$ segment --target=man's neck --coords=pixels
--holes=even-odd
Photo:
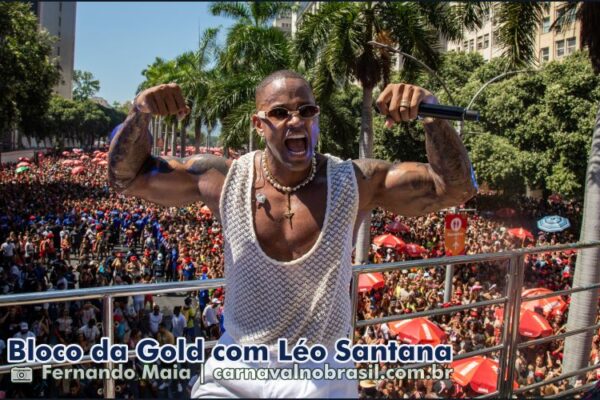
[[[276,160],[268,150],[264,150],[263,157],[267,157],[267,166],[272,177],[281,185],[293,188],[303,182],[311,173],[311,161],[309,161],[305,168],[299,171],[293,171],[287,168]]]

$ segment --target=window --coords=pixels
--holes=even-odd
[[[60,47],[57,47],[57,56],[60,56]]]
[[[565,45],[564,40],[560,40],[555,42],[555,52],[556,58],[560,58],[564,56],[565,51],[564,46]]]
[[[478,36],[477,39],[477,50],[481,50],[483,47],[483,36]]]
[[[58,26],[61,27],[61,21],[62,21],[60,16],[59,15],[58,22]]]
[[[468,41],[464,41],[462,46],[462,50],[464,51],[468,51]]]
[[[489,36],[491,35],[487,34],[484,34],[483,39],[483,48],[486,49],[489,47],[490,43]]]
[[[473,51],[475,48],[475,44],[474,39],[470,39],[469,42],[469,51]]]
[[[573,53],[576,49],[576,37],[566,38],[566,54],[568,55]]]
[[[550,25],[551,27],[550,21],[550,17],[545,17],[543,20],[543,27],[542,32],[544,33],[548,33],[550,30]]]
[[[62,2],[59,2],[59,12],[62,12]]]
[[[492,46],[496,46],[499,42],[499,32],[498,30],[494,30],[492,34]]]
[[[540,60],[541,62],[545,62],[549,61],[549,48],[547,47],[540,49]]]
[[[556,19],[559,20],[562,18],[561,22],[567,24],[567,25],[573,23],[575,19],[576,8],[572,8],[567,12],[567,6],[559,8],[556,11]],[[558,23],[557,24],[557,29],[561,29]]]

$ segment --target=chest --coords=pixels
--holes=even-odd
[[[280,261],[290,261],[298,258],[309,252],[317,242],[324,227],[327,211],[327,178],[323,176],[316,179],[310,184],[289,195],[280,192],[269,185],[258,185],[253,188],[252,198],[256,199],[256,193],[264,195],[265,201],[261,204],[256,201],[252,202],[253,225],[258,243],[265,254],[271,258]]]

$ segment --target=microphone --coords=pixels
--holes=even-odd
[[[462,107],[434,104],[421,103],[418,108],[418,115],[425,117],[430,117],[449,120],[470,121],[479,121],[480,115],[479,111],[466,109]]]
[[[434,104],[421,103],[418,108],[418,115],[421,117],[430,117],[447,120],[470,121],[479,121],[480,115],[479,111],[466,109],[462,107]],[[380,111],[375,105],[374,108],[380,115]]]

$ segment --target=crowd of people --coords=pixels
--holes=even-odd
[[[38,292],[145,283],[219,278],[223,276],[222,234],[220,226],[209,210],[200,204],[177,208],[160,207],[142,200],[118,195],[107,186],[106,166],[93,162],[93,156],[75,152],[42,156],[18,174],[15,165],[3,165],[0,171],[0,263],[0,294]],[[359,294],[358,319],[366,319],[408,313],[499,298],[506,292],[507,263],[482,263],[456,266],[454,273],[451,301],[444,301],[444,268],[397,270],[385,274],[384,286]],[[581,218],[581,204],[573,201],[552,201],[522,198],[514,202],[515,217],[498,218],[487,212],[506,206],[498,196],[479,195],[464,207],[470,210],[465,254],[497,252],[522,247],[576,242]],[[161,343],[173,343],[176,337],[216,339],[224,332],[223,321],[226,315],[224,287],[175,296],[143,295],[116,298],[114,304],[115,342],[127,344],[131,350],[143,337],[153,337]],[[0,308],[0,362],[6,364],[6,339],[13,337],[35,337],[38,343],[78,343],[87,350],[102,337],[102,303],[98,300],[85,300]],[[429,318],[446,332],[445,342],[450,343],[457,355],[500,344],[502,323],[495,305]],[[403,218],[375,209],[372,220],[372,237],[385,233],[389,223],[396,220],[409,227],[409,231],[396,234],[406,242],[419,244],[425,250],[418,259],[445,256],[443,212],[416,218]],[[360,382],[362,397],[383,396],[395,398],[466,397],[476,393],[451,381],[441,385],[431,381],[381,380]],[[571,286],[576,256],[572,251],[527,256],[524,286],[530,288],[566,289]],[[102,397],[102,381],[36,379],[33,385],[11,384],[8,374],[0,376],[0,392],[9,397]],[[518,354],[516,379],[519,385],[526,385],[560,374],[564,342],[557,340],[544,345],[530,347]],[[192,380],[162,379],[117,382],[117,397],[188,397],[199,371],[194,369]],[[555,214],[569,218],[573,228],[560,233],[535,235],[532,239],[520,239],[510,235],[507,228],[522,226],[538,234],[532,225],[540,216]],[[396,337],[388,325],[382,324],[356,330],[355,337],[362,343],[384,343]],[[373,263],[405,260],[415,258],[398,248],[372,246],[371,259]],[[555,334],[565,330],[567,310],[547,316]],[[529,394],[539,396],[566,389],[567,381],[543,387]],[[598,334],[594,338],[593,362],[600,362],[600,340]],[[580,378],[580,385],[597,379],[596,370]],[[65,160],[78,160],[82,169],[75,173]],[[132,359],[131,367],[142,368]],[[382,370],[396,366],[382,364]]]

